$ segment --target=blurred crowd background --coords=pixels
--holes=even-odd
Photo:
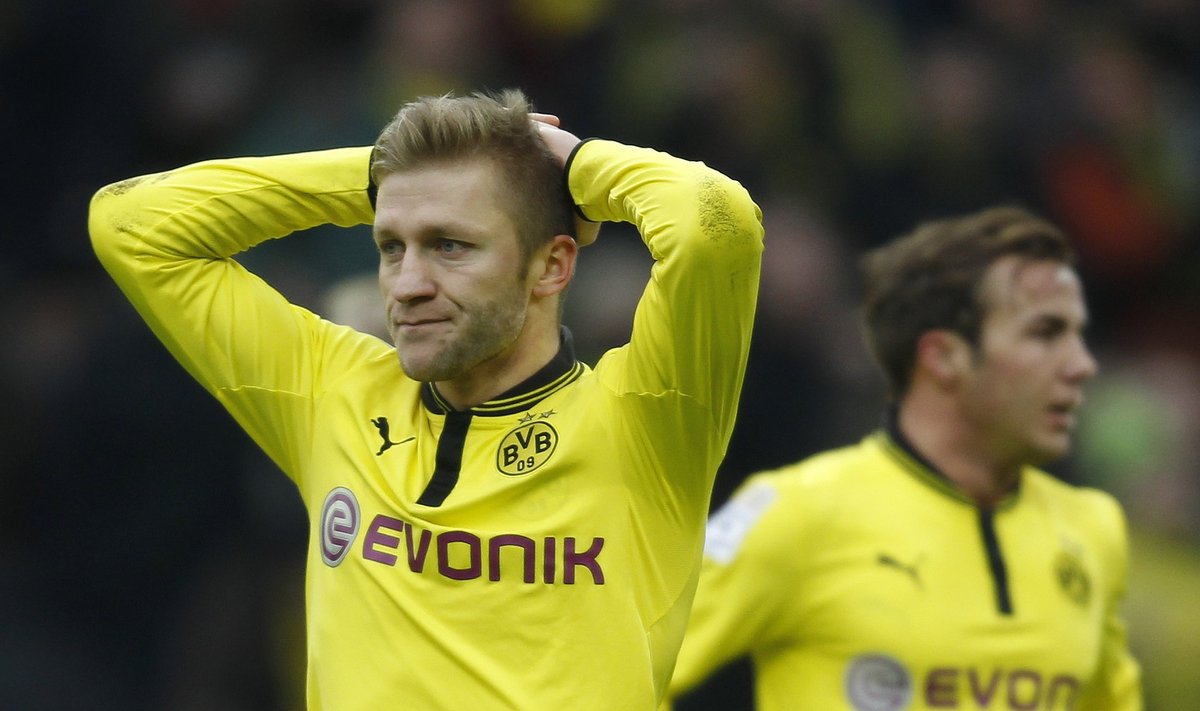
[[[303,708],[302,571],[307,524],[292,486],[161,348],[96,264],[86,236],[87,200],[104,183],[207,158],[368,144],[403,101],[415,96],[518,86],[574,133],[651,146],[709,164],[745,183],[766,213],[767,245],[760,310],[738,427],[713,498],[719,505],[748,473],[856,440],[880,422],[883,389],[859,337],[856,257],[922,219],[962,213],[999,203],[1020,203],[1060,223],[1076,241],[1092,310],[1091,342],[1104,370],[1090,388],[1075,454],[1054,473],[1117,494],[1130,516],[1133,562],[1126,612],[1152,711],[1200,709],[1200,3],[1188,0],[8,0],[0,5],[1,313],[9,335],[0,359],[0,709],[289,711]],[[291,297],[329,317],[373,329],[383,322],[368,231],[318,230],[255,249],[244,261]],[[624,339],[649,265],[637,236],[625,226],[609,225],[583,256],[566,317],[586,361]],[[750,709],[747,667],[735,664],[681,704],[684,710]]]

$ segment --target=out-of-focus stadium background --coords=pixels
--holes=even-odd
[[[658,147],[711,165],[744,182],[764,209],[768,235],[760,316],[737,432],[713,499],[719,504],[746,474],[859,438],[880,419],[882,388],[862,347],[855,318],[855,255],[924,219],[1018,201],[1060,222],[1076,240],[1093,311],[1092,343],[1104,369],[1091,388],[1075,455],[1055,473],[1115,492],[1129,513],[1134,555],[1127,612],[1133,647],[1145,666],[1148,708],[1157,711],[1200,709],[1200,79],[1200,4],[1187,0],[9,0],[0,6],[0,156],[4,158],[0,309],[8,336],[0,362],[0,709],[209,709],[271,711],[301,708],[303,515],[291,486],[166,354],[98,268],[85,235],[87,199],[104,183],[205,158],[368,144],[402,101],[417,95],[519,86],[574,133]],[[332,317],[372,326],[379,313],[368,232],[314,231],[252,252],[245,260],[294,299]],[[567,315],[586,360],[624,338],[648,263],[629,229],[611,225],[584,256]],[[727,670],[680,706],[692,710],[749,708],[745,665]]]

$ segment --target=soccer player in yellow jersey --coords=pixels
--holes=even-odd
[[[204,162],[107,186],[93,198],[89,227],[100,259],[166,347],[295,482],[312,522],[306,580],[309,709],[331,711],[521,709],[533,711],[654,709],[665,694],[695,586],[711,486],[734,422],[754,314],[763,240],[760,212],[741,185],[704,165],[606,140],[580,141],[547,115],[532,115],[525,96],[511,90],[495,95],[423,98],[405,106],[371,147]],[[330,322],[294,304],[238,264],[233,255],[267,240],[326,223],[344,226],[372,223],[391,344]],[[576,360],[559,314],[580,246],[596,229],[574,230],[575,208],[590,221],[626,221],[636,225],[655,261],[626,345],[606,353],[593,368]]]
[[[1088,314],[1070,249],[1059,229],[1022,209],[1004,207],[928,223],[868,255],[864,262],[866,333],[891,389],[892,405],[883,427],[855,445],[818,454],[796,464],[751,476],[709,522],[701,581],[670,691],[678,696],[729,660],[748,654],[754,667],[756,707],[761,711],[893,711],[935,709],[1130,711],[1141,708],[1139,669],[1129,653],[1118,607],[1126,583],[1127,541],[1122,511],[1110,495],[1068,485],[1034,467],[1067,454],[1084,384],[1098,368],[1082,337]]]

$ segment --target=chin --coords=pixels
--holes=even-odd
[[[424,359],[418,359],[399,355],[399,361],[401,368],[407,377],[413,380],[424,382],[430,382],[442,379],[433,364],[428,362]]]
[[[1031,458],[1033,464],[1043,464],[1062,459],[1069,454],[1071,442],[1068,436],[1046,438],[1034,444]]]

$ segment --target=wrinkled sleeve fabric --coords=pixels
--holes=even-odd
[[[590,220],[628,222],[637,228],[654,261],[649,282],[638,303],[629,344],[606,355],[597,366],[597,373],[614,392],[678,401],[678,409],[668,414],[651,407],[643,424],[662,438],[689,438],[685,461],[700,461],[697,470],[707,473],[709,485],[731,435],[746,364],[755,311],[763,246],[762,213],[741,184],[699,162],[686,161],[652,149],[629,146],[606,140],[587,140],[578,147],[567,165],[568,188],[578,208]],[[685,472],[692,468],[683,465],[674,471]]]
[[[236,261],[234,255],[265,241],[324,224],[347,227],[371,222],[373,211],[367,194],[369,147],[208,161],[103,187],[91,200],[88,228],[96,254],[113,279],[169,351],[204,388],[214,395],[284,471],[294,478],[311,423],[312,405],[325,383],[354,361],[386,345],[374,338],[329,323],[295,305]]]

